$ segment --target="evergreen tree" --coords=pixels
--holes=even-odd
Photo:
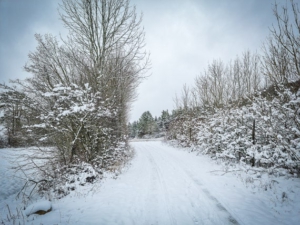
[[[128,124],[129,136],[130,138],[134,138],[137,137],[139,129],[138,124],[138,122],[136,121],[132,122],[134,123],[130,123]]]
[[[155,125],[154,126],[155,122],[150,112],[148,111],[147,111],[143,113],[139,120],[139,129],[138,136],[141,137],[148,134],[150,135],[153,134]]]
[[[161,127],[162,131],[165,131],[167,129],[167,125],[169,121],[170,117],[168,110],[164,111],[163,109],[161,117]]]

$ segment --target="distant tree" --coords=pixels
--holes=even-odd
[[[139,131],[138,136],[141,137],[148,134],[149,135],[153,134],[155,127],[155,122],[150,112],[149,111],[145,111],[141,116],[139,120]]]
[[[7,130],[5,131],[7,138],[7,144],[10,146],[16,147],[21,145],[23,140],[22,135],[21,129],[22,127],[22,121],[24,112],[24,108],[22,104],[22,98],[24,98],[21,93],[15,91],[11,89],[0,93],[0,100],[1,104],[0,109],[2,112],[2,117],[1,122],[2,126]]]
[[[139,129],[139,125],[137,121],[132,122],[134,123],[130,123],[128,124],[129,136],[130,138],[134,138],[138,136]]]
[[[170,118],[170,116],[168,110],[163,110],[161,115],[160,117],[160,121],[159,126],[161,131],[166,131],[168,122],[169,122]]]

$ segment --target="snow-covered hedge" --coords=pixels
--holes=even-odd
[[[173,121],[172,125],[167,138],[175,140],[182,146],[189,146],[202,153],[211,155],[216,158],[222,158],[237,162],[242,161],[251,164],[252,166],[275,167],[282,167],[287,169],[292,173],[300,174],[300,91],[294,93],[285,88],[284,91],[279,91],[274,99],[268,100],[260,96],[253,97],[250,103],[243,106],[237,106],[220,109],[211,114],[203,113],[193,114],[187,113]]]

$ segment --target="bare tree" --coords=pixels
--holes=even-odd
[[[267,79],[271,81],[273,84],[286,83],[288,82],[288,78],[290,75],[290,59],[288,53],[285,48],[284,48],[279,44],[281,43],[276,42],[271,38],[273,37],[270,37],[266,40],[268,40],[267,44],[264,44],[263,47],[264,54],[262,58],[263,62],[262,64],[263,72]]]
[[[264,53],[263,62],[264,74],[269,77],[271,81],[275,84],[281,83],[285,83],[296,80],[300,78],[300,21],[299,14],[300,10],[298,5],[294,0],[290,0],[290,4],[283,6],[280,11],[277,2],[273,9],[274,15],[276,19],[277,23],[271,27],[270,31],[270,35],[263,47]]]
[[[182,108],[186,111],[190,108],[190,93],[191,95],[189,87],[185,84],[184,83],[182,91],[182,95],[180,96],[182,96],[181,100],[182,104]]]
[[[209,84],[208,77],[204,75],[200,75],[195,78],[195,88],[197,91],[198,97],[200,104],[200,105],[205,107],[209,105],[210,101],[209,96]]]
[[[213,64],[208,65],[209,81],[211,84],[209,91],[210,95],[211,95],[212,101],[213,106],[218,108],[219,107],[224,103],[224,99],[225,83],[225,76],[226,70],[222,61],[218,60],[219,61],[215,60],[211,63]]]
[[[236,90],[235,100],[238,99],[240,99],[243,95],[243,85],[241,73],[241,62],[238,56],[234,61],[233,72],[233,78],[234,76],[233,82],[234,82],[233,84]]]
[[[24,69],[33,75],[24,81],[15,81],[15,84],[20,85],[17,93],[24,95],[27,102],[21,101],[21,105],[13,108],[12,117],[17,118],[15,113],[22,113],[22,119],[26,116],[30,120],[23,120],[21,126],[36,136],[37,140],[34,144],[39,145],[45,140],[56,147],[55,155],[51,156],[52,165],[62,166],[84,162],[106,169],[125,158],[127,153],[127,129],[128,113],[132,102],[136,97],[136,89],[144,77],[150,65],[148,53],[144,50],[145,42],[145,32],[141,26],[142,16],[137,15],[135,7],[130,6],[129,0],[62,0],[60,7],[60,16],[69,33],[66,39],[58,39],[50,34],[42,35],[36,33],[37,49],[29,54],[29,60]],[[20,126],[12,125],[15,131]],[[14,119],[13,124],[18,120]]]
[[[75,57],[79,54],[88,58],[88,73],[84,73],[87,79],[92,81],[96,89],[106,86],[110,79],[125,68],[130,64],[135,67],[135,72],[139,75],[146,70],[149,62],[147,53],[143,51],[145,34],[141,26],[142,17],[138,17],[136,13],[135,7],[130,7],[128,0],[63,0],[61,7],[63,11],[60,13],[62,21],[70,33],[67,43],[73,43],[77,49],[70,47]],[[118,58],[119,64],[115,71],[107,71],[108,65]]]
[[[135,98],[135,90],[149,67],[149,55],[144,51],[145,41],[145,33],[141,26],[142,16],[137,16],[135,7],[131,7],[128,0],[63,0],[61,7],[63,11],[60,13],[62,20],[70,33],[68,40],[67,40],[69,49],[75,62],[80,62],[86,71],[82,75],[81,80],[90,84],[93,89],[102,92],[103,98],[112,100],[115,107],[120,109],[118,113],[117,120],[119,135],[125,132],[130,104]],[[85,60],[81,59],[84,54]]]
[[[252,55],[252,61],[251,59],[252,69],[252,88],[252,93],[254,93],[258,91],[261,87],[262,83],[261,84],[262,80],[261,67],[260,58],[259,54],[256,53]]]

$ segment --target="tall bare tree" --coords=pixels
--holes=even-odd
[[[73,43],[73,46],[68,45],[75,58],[79,55],[83,55],[87,58],[88,70],[85,74],[87,80],[91,81],[95,89],[103,88],[121,71],[125,68],[127,68],[129,64],[135,68],[134,75],[140,75],[146,69],[149,62],[147,53],[143,49],[145,45],[144,39],[145,35],[144,31],[141,26],[142,17],[137,16],[135,7],[131,7],[128,0],[63,0],[61,7],[61,18],[65,26],[70,32],[68,43]],[[113,69],[108,65],[117,60],[119,65]]]
[[[277,2],[274,6],[273,11],[277,23],[271,27],[270,31],[270,35],[265,44],[263,49],[264,51],[263,63],[264,72],[274,84],[285,83],[296,80],[300,78],[300,9],[298,3],[293,0],[289,0],[290,4],[286,3],[286,5],[279,8]]]
[[[135,7],[131,6],[129,0],[62,0],[60,7],[60,16],[63,23],[69,32],[68,37],[59,39],[50,34],[42,35],[36,33],[37,47],[34,52],[29,53],[29,61],[25,66],[25,70],[33,75],[24,81],[16,81],[22,88],[22,92],[35,103],[35,110],[30,114],[36,118],[35,124],[24,124],[34,131],[38,128],[43,130],[43,135],[53,144],[57,146],[59,159],[65,164],[74,163],[77,159],[90,162],[100,157],[102,162],[110,157],[111,163],[117,154],[113,151],[118,147],[119,142],[127,142],[127,128],[129,107],[136,96],[136,89],[150,66],[149,55],[145,50],[145,32],[141,25],[142,17],[137,15]]]

